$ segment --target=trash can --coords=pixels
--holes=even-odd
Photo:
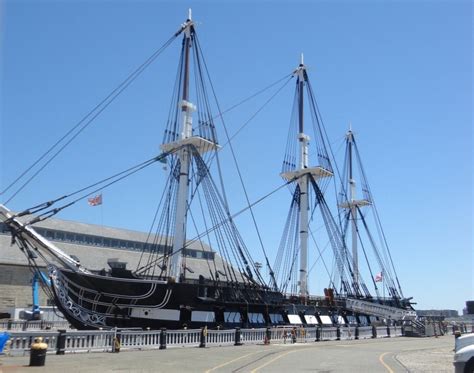
[[[3,353],[3,350],[10,337],[9,333],[5,332],[0,332],[0,354]]]
[[[30,351],[30,362],[29,366],[43,366],[45,365],[45,361],[47,349],[48,348],[47,344],[43,342],[43,338],[42,337],[39,337],[35,338],[34,342],[31,346]]]

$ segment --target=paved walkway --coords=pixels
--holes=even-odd
[[[338,341],[294,344],[233,346],[204,348],[171,348],[166,350],[124,351],[117,354],[107,353],[69,354],[63,356],[47,355],[45,367],[28,367],[29,357],[0,357],[0,373],[21,372],[71,372],[192,372],[256,372],[331,372],[427,372],[452,372],[454,339],[451,335],[438,338],[392,338],[356,341]]]

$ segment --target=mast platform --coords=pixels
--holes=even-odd
[[[367,206],[372,204],[369,200],[363,199],[362,200],[358,200],[346,201],[338,205],[341,208],[351,208],[356,206],[359,207]]]
[[[193,145],[200,154],[206,153],[206,152],[214,150],[219,150],[220,146],[213,142],[203,138],[199,136],[193,136],[188,138],[182,139],[174,142],[163,144],[160,147],[163,152],[172,152],[177,150],[177,149],[187,145]]]
[[[316,167],[311,167],[300,169],[294,171],[290,171],[282,173],[279,175],[282,177],[286,180],[289,181],[297,179],[304,175],[309,174],[311,174],[316,180],[319,179],[333,176],[332,172],[322,167],[318,166]]]

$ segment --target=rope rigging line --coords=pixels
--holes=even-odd
[[[182,29],[177,32],[157,50],[149,57],[124,80],[114,89],[100,102],[82,118],[69,130],[61,137],[44,153],[24,171],[0,193],[1,196],[10,189],[29,172],[51,153],[56,148],[71,135],[70,139],[65,142],[31,177],[27,179],[5,203],[7,204],[22,190],[49,164],[81,133],[91,124],[93,120],[99,116],[124,90],[139,77],[144,70],[153,63],[156,59],[174,40],[181,32],[183,28]]]
[[[355,137],[352,134],[351,141],[355,156],[351,158],[355,160],[357,169],[361,179],[360,182],[364,198],[370,202],[370,209],[374,214],[375,226],[379,235],[382,249],[382,253],[380,253],[370,231],[366,218],[361,209],[357,205],[357,210],[359,213],[375,255],[383,272],[388,279],[388,284],[393,288],[388,290],[392,294],[399,292],[398,297],[403,294],[401,289],[391,255],[381,223],[373,196],[371,192],[358,147]],[[346,152],[343,170],[344,177],[341,181],[341,196],[346,199],[341,198],[341,202],[349,203],[349,198],[345,189],[348,179],[348,169],[350,160],[349,139],[346,137]],[[396,289],[393,277],[395,277],[398,286]],[[359,241],[363,244],[360,234],[358,229]],[[370,270],[372,278],[373,276],[372,271]],[[384,282],[384,286],[387,284]],[[380,256],[382,254],[383,258]]]
[[[258,199],[255,202],[251,203],[251,207],[255,206],[259,203],[266,199],[280,190],[287,186],[289,182],[285,182],[285,183],[277,187],[277,188]],[[206,231],[200,234],[189,241],[189,244],[201,238],[205,235],[209,233],[209,232],[219,228],[222,225],[229,219],[227,217],[225,220],[218,223],[217,225],[210,228]],[[249,209],[249,206],[246,206],[232,215],[231,218],[234,219]]]
[[[256,230],[259,242],[265,258],[267,267],[269,271],[273,284],[270,284],[277,290],[277,285],[273,273],[274,273],[269,263],[268,256],[265,249],[256,221],[247,191],[243,182],[243,179],[232,144],[225,122],[222,116],[222,111],[219,104],[214,87],[212,83],[206,61],[205,60],[201,53],[203,63],[208,79],[212,93],[213,94],[224,130],[225,135],[230,148],[231,153],[239,178],[247,202],[254,226]],[[226,195],[223,189],[223,196],[225,203],[226,212],[229,219],[232,219],[228,206]],[[218,169],[220,170],[220,163],[218,153],[216,152],[216,160]],[[196,44],[198,50],[201,51],[200,44],[196,35]],[[219,172],[220,182],[223,187],[223,182],[221,172]]]
[[[145,246],[141,253],[135,272],[138,274],[145,270],[146,270],[145,265],[141,267],[141,262],[142,262],[145,251],[149,241],[158,216],[160,209],[163,213],[166,209],[161,210],[161,208],[163,201],[167,201],[164,203],[168,203],[172,200],[168,193],[163,193],[157,206],[155,210],[154,218],[153,219],[145,241]],[[172,173],[170,173],[166,181],[165,186],[165,190],[169,190],[168,188],[172,181]],[[148,258],[147,265],[151,264],[150,263],[150,259],[151,253]],[[161,225],[163,215],[162,215],[158,224]],[[165,198],[166,195],[169,198]]]
[[[362,221],[370,242],[373,248],[375,256],[385,276],[388,277],[388,282],[392,284],[392,288],[394,285],[392,277],[389,271],[386,270],[386,265],[384,264],[379,252],[375,244],[375,242],[368,228],[368,226],[365,220],[365,219],[361,214],[361,221]],[[393,292],[389,286],[388,289],[392,296],[396,297],[397,295],[398,294],[393,294]],[[356,208],[360,211],[359,207]]]
[[[33,211],[29,209],[15,215],[8,220],[21,216],[28,215],[35,213],[50,207],[56,202],[76,195],[99,185],[101,186],[78,197],[65,205],[43,212],[30,221],[25,224],[30,225],[43,221],[55,215],[62,210],[93,194],[98,192],[132,175],[156,162],[161,160],[167,155],[161,155],[148,160],[119,173],[95,183],[52,201],[49,201],[39,206],[44,206]],[[107,184],[102,185],[103,183]]]

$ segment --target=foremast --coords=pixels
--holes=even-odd
[[[309,218],[308,214],[309,208],[309,184],[311,175],[316,180],[326,177],[332,176],[332,172],[320,166],[314,167],[309,167],[309,161],[308,150],[310,138],[305,132],[304,125],[304,92],[305,86],[308,82],[307,70],[303,58],[303,54],[301,54],[301,60],[299,65],[294,74],[297,78],[296,87],[297,85],[298,125],[298,129],[297,138],[299,146],[299,160],[298,167],[292,171],[283,172],[280,176],[289,181],[296,181],[299,191],[299,255],[300,259],[299,268],[299,280],[298,282],[299,288],[298,292],[300,297],[305,298],[309,297],[308,280],[308,246]]]
[[[184,36],[183,40],[184,62],[182,86],[182,95],[178,103],[181,114],[181,130],[177,140],[162,144],[161,149],[165,152],[171,152],[176,151],[179,162],[178,191],[177,194],[172,251],[170,255],[168,274],[171,278],[178,282],[184,278],[183,257],[183,249],[186,243],[187,215],[189,206],[190,180],[190,165],[193,157],[192,152],[197,151],[201,153],[217,149],[218,145],[215,143],[199,136],[193,136],[193,114],[196,110],[196,106],[190,100],[190,63],[191,51],[194,41],[194,24],[192,20],[191,9],[189,9],[189,15],[181,30]]]

